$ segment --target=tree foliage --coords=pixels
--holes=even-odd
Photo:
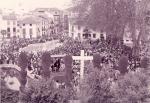
[[[89,74],[86,74],[84,78],[83,82],[81,86],[81,91],[82,95],[81,96],[81,100],[85,102],[82,103],[111,103],[112,94],[111,94],[110,90],[111,86],[111,82],[108,80],[111,76],[111,73],[113,73],[108,70],[103,68],[104,69],[98,70],[100,69],[95,69],[95,68],[91,66],[87,69],[91,69],[90,70]]]
[[[112,92],[114,96],[114,98],[113,103],[144,103],[144,102],[148,97],[149,93],[148,86],[149,82],[148,81],[148,75],[144,74],[146,73],[138,72],[133,72],[135,73],[130,73],[126,74],[115,83],[114,84],[112,88]]]
[[[26,69],[28,65],[28,57],[26,53],[25,52],[21,52],[18,58],[18,64],[20,67],[21,68],[19,82],[20,80],[21,85],[20,90],[22,92],[24,92],[25,86],[27,82],[27,73]]]
[[[73,78],[72,73],[72,66],[73,60],[71,55],[68,55],[64,57],[65,71],[65,77],[67,85],[70,85],[72,78]]]
[[[50,53],[48,52],[44,52],[42,55],[41,59],[42,63],[42,67],[43,73],[44,78],[49,78],[50,76],[50,70],[49,69],[52,63],[52,59]]]
[[[102,70],[94,69],[92,66],[88,68],[90,68],[90,72],[87,74],[86,74],[83,82],[81,86],[82,97],[81,95],[81,97],[84,102],[82,103],[145,103],[145,102],[149,96],[149,77],[147,73],[145,72],[140,71],[138,72],[129,72],[124,75],[121,76],[121,75],[117,77],[117,81],[113,79],[115,75],[115,70],[111,70],[110,68],[102,68]]]
[[[143,57],[141,61],[141,67],[144,68],[148,68],[149,64],[149,58],[147,57]]]
[[[27,82],[27,71],[23,70],[22,70],[20,72],[20,76],[19,80],[20,78],[21,88],[23,85],[23,88],[26,84]]]
[[[75,95],[73,90],[70,88],[64,88],[66,89],[62,88],[64,89],[60,88],[56,88],[55,86],[55,83],[50,79],[49,79],[46,81],[42,79],[38,81],[32,80],[30,80],[29,83],[30,83],[28,87],[29,91],[30,93],[31,91],[30,97],[28,101],[30,101],[27,103],[68,103],[69,98],[70,99],[73,99]]]
[[[119,65],[119,70],[121,74],[124,74],[129,71],[127,69],[129,63],[128,62],[128,57],[123,55],[122,55],[119,60],[118,67]]]
[[[46,70],[48,66],[49,68],[52,62],[52,59],[50,53],[48,52],[44,52],[42,55],[41,59],[42,61],[42,66],[45,67],[46,67]]]
[[[93,0],[78,0],[78,5],[77,5],[80,16],[84,20],[85,20],[86,25],[90,26],[92,28],[96,28],[100,30],[104,30],[109,33],[111,32],[112,34],[117,35],[125,24],[131,19],[132,13],[135,11],[131,11],[131,10],[133,6],[130,4],[133,2],[129,2],[126,0]]]
[[[101,66],[100,64],[102,63],[102,59],[100,55],[101,54],[94,54],[93,57],[93,64],[95,68],[99,68],[100,70]]]
[[[128,26],[133,40],[134,46],[139,46],[139,42],[142,37],[146,38],[145,37],[146,30],[145,23],[145,13],[150,2],[149,0],[74,0],[74,4],[75,10],[79,13],[78,15],[77,22],[81,25],[87,26],[93,29],[95,29],[95,28],[101,31],[102,30],[106,32],[107,36],[112,38],[115,37],[120,38],[122,39],[124,34],[127,32],[125,30]],[[137,30],[141,32],[137,33],[136,32]],[[138,33],[138,38],[137,36]]]
[[[18,64],[21,69],[26,69],[26,68],[28,64],[28,58],[27,53],[23,52],[21,52],[18,58]]]

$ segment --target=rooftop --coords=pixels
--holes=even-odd
[[[57,8],[37,8],[33,11],[41,12],[45,12],[46,11],[51,12],[58,11],[62,11]]]
[[[3,18],[5,20],[17,20],[17,16],[14,14],[10,14],[8,15],[4,15]]]
[[[36,17],[28,17],[24,18],[24,19],[19,21],[20,24],[38,24],[39,22]]]

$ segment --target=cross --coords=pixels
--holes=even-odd
[[[93,56],[85,56],[85,54],[84,50],[81,50],[81,52],[80,56],[72,56],[73,60],[80,60],[80,80],[83,80],[84,72],[84,61],[87,60],[93,60]]]
[[[73,60],[80,60],[80,80],[82,80],[84,75],[84,61],[87,60],[93,60],[93,56],[85,56],[85,54],[84,50],[81,50],[81,52],[80,56],[72,56]],[[55,58],[58,57],[64,57],[66,55],[52,55],[50,56]]]

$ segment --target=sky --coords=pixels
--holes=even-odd
[[[27,10],[32,10],[36,8],[45,8],[43,7],[48,8],[55,7],[61,9],[67,8],[71,3],[71,0],[0,0],[0,9],[4,9],[4,8],[8,9],[12,9],[16,11],[19,10],[24,10],[22,9],[29,11]]]

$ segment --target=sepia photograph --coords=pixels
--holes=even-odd
[[[0,103],[150,103],[150,0],[0,0]]]

